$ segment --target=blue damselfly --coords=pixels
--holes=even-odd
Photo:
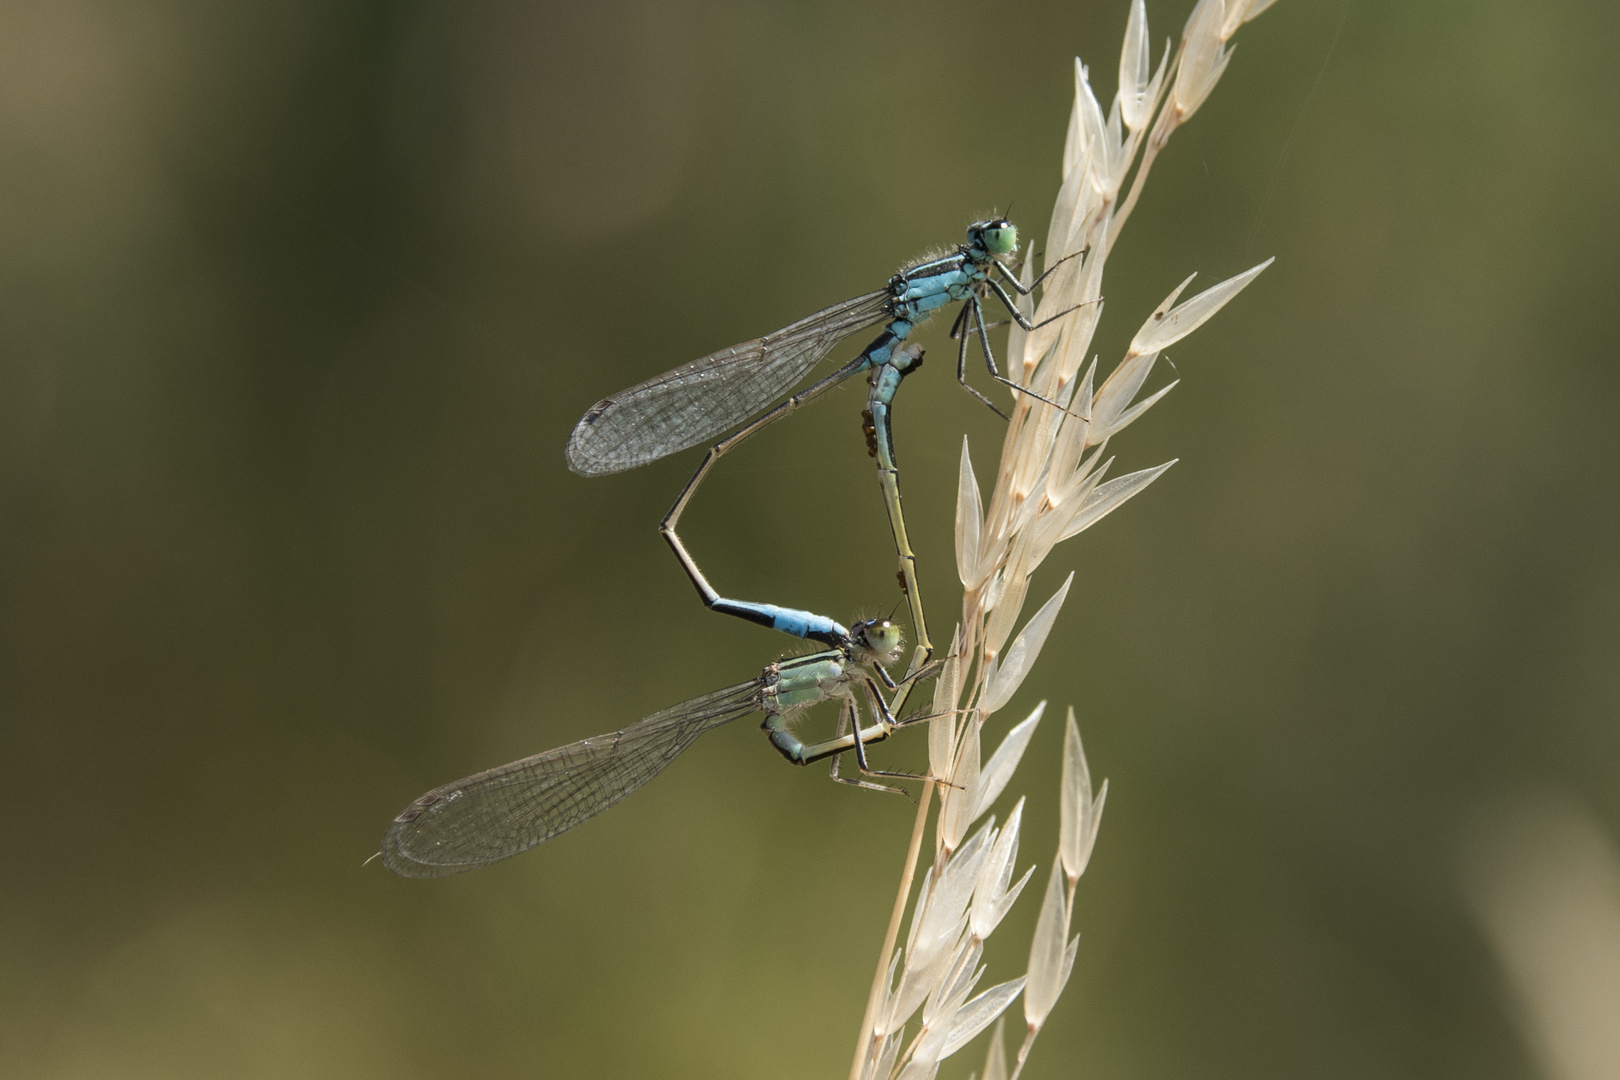
[[[702,573],[675,530],[682,513],[711,466],[737,444],[858,373],[868,372],[869,389],[865,419],[869,452],[877,459],[880,483],[899,562],[899,582],[908,599],[917,644],[909,670],[915,673],[933,654],[901,507],[890,420],[893,400],[904,377],[921,365],[922,350],[904,344],[913,329],[949,303],[963,303],[951,334],[959,340],[957,376],[963,387],[1001,416],[992,402],[967,382],[968,339],[977,336],[991,378],[1019,392],[1039,397],[1000,374],[990,344],[980,301],[993,293],[1025,331],[1037,328],[1003,287],[1028,296],[1059,264],[1026,286],[1003,260],[1018,250],[1018,230],[1008,220],[1000,218],[973,224],[954,253],[905,267],[884,288],[837,304],[765,336],[706,356],[597,402],[575,426],[566,449],[569,467],[581,475],[604,475],[633,468],[712,439],[746,421],[746,425],[712,445],[659,527],[707,607],[803,637],[799,627],[811,627],[797,610],[784,620],[781,608],[721,597]],[[880,323],[883,331],[854,359],[799,393],[781,398],[847,336]]]

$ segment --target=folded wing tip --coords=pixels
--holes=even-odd
[[[379,855],[384,866],[398,876],[414,879],[438,878],[462,872],[482,864],[457,862],[435,863],[415,856],[406,850],[408,838],[406,829],[411,822],[397,819],[385,834]]]
[[[609,455],[601,453],[600,449],[592,446],[594,430],[588,423],[592,417],[588,416],[576,426],[565,448],[565,458],[568,468],[575,474],[588,477],[606,475],[626,470],[636,462],[627,464]]]

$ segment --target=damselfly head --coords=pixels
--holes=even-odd
[[[968,245],[982,247],[992,255],[1001,256],[1013,253],[1018,247],[1018,230],[1008,219],[998,217],[992,220],[974,223],[968,230]]]
[[[899,625],[885,618],[856,623],[852,629],[852,636],[858,644],[877,654],[880,660],[892,660],[897,656],[902,644],[903,635]]]

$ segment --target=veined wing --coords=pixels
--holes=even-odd
[[[572,433],[565,453],[570,469],[582,475],[602,475],[626,470],[710,440],[756,415],[803,378],[843,337],[886,320],[887,290],[880,290],[829,307],[761,338],[716,352],[601,400],[584,415]]]
[[[651,715],[620,731],[586,739],[450,783],[421,796],[395,819],[382,840],[383,863],[398,875],[421,878],[450,875],[508,858],[572,828],[609,807],[652,779],[703,733],[760,709],[760,683],[758,679],[692,699]]]

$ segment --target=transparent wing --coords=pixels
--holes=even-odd
[[[719,436],[754,416],[800,381],[843,337],[886,320],[887,290],[881,290],[834,305],[768,335],[706,356],[604,399],[592,407],[576,425],[565,452],[570,469],[582,475],[602,475],[630,469]]]
[[[761,681],[757,679],[693,699],[654,714],[618,732],[596,736],[474,775],[424,794],[394,820],[382,840],[382,859],[390,870],[405,877],[439,877],[468,870],[508,858],[572,828],[609,807],[652,779],[703,733],[759,709]]]

